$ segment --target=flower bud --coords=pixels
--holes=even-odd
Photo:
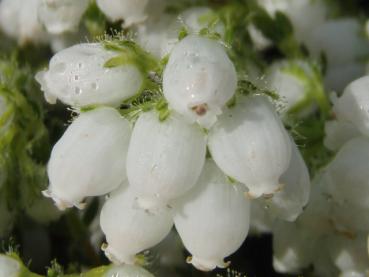
[[[127,173],[129,182],[138,197],[138,204],[145,209],[152,210],[164,205],[168,205],[169,200],[176,198],[182,195],[194,186],[201,172],[205,160],[206,150],[206,142],[205,135],[199,127],[193,124],[189,124],[185,121],[177,114],[173,114],[164,121],[160,121],[158,115],[154,112],[148,112],[142,114],[138,119],[133,130],[132,137],[129,146],[127,161]]]
[[[81,18],[83,14],[86,10],[88,6],[89,0],[41,0],[38,9],[38,16],[40,21],[46,28],[49,33],[54,34],[61,34],[65,32],[71,32],[76,31],[80,22]]]
[[[60,209],[64,209],[73,205],[78,206],[85,197],[102,195],[108,193],[118,187],[126,178],[126,155],[131,132],[129,122],[120,116],[120,114],[113,108],[102,107],[82,114],[71,124],[60,139],[53,148],[47,168],[50,184],[48,189],[44,194],[52,198]]]
[[[118,54],[114,52],[106,50],[99,43],[86,43],[79,44],[63,50],[54,55],[50,62],[49,69],[36,74],[36,79],[41,85],[41,89],[45,92],[45,97],[48,102],[54,104],[58,98],[65,104],[77,107],[81,107],[93,105],[100,105],[119,106],[121,102],[137,93],[142,85],[143,79],[139,70],[134,64],[127,64],[111,68],[104,67],[105,62]]]
[[[163,75],[163,92],[171,108],[183,115],[192,122],[197,122],[202,126],[209,129],[216,121],[217,116],[222,113],[222,108],[230,98],[234,95],[237,84],[237,77],[235,68],[222,45],[214,40],[194,35],[190,35],[186,37],[175,46],[171,54]]]
[[[279,179],[289,166],[291,154],[291,142],[289,137],[273,107],[265,96],[251,96],[246,98],[240,99],[236,106],[226,110],[209,133],[208,143],[209,149],[214,160],[221,169],[229,176],[246,185],[249,190],[248,195],[253,198],[257,198],[264,194],[273,194],[282,188]]]
[[[224,268],[229,264],[224,262],[224,258],[235,252],[241,246],[247,235],[249,228],[250,202],[244,196],[245,189],[241,184],[235,183],[230,184],[226,177],[218,168],[213,161],[209,160],[205,164],[204,169],[195,188],[183,197],[174,202],[176,212],[174,218],[175,226],[185,246],[192,256],[186,260],[198,269],[206,271],[212,270],[217,267]]]
[[[336,151],[340,149],[343,145],[351,139],[355,137],[360,136],[360,132],[351,122],[335,120],[325,121],[325,131],[324,146],[328,148],[328,149],[332,151]]]
[[[125,263],[132,264],[135,262],[135,255],[140,252],[154,246],[164,239],[171,229],[173,224],[172,216],[168,210],[161,210],[159,213],[153,214],[135,206],[135,198],[134,194],[129,187],[127,188],[121,188],[110,197],[103,206],[100,216],[100,226],[106,237],[108,245],[103,247],[105,254],[111,261],[117,264]]]

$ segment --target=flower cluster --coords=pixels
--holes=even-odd
[[[369,229],[368,213],[369,105],[367,93],[369,76],[358,78],[364,74],[368,42],[361,32],[361,23],[357,18],[336,16],[328,0],[298,0],[211,1],[203,6],[187,1],[143,0],[27,0],[0,0],[0,36],[6,35],[18,43],[18,49],[8,55],[29,64],[30,68],[0,59],[0,238],[7,234],[23,212],[35,222],[48,223],[63,214],[61,221],[83,231],[74,237],[86,239],[91,256],[101,250],[114,265],[95,268],[81,276],[153,276],[136,264],[148,263],[147,249],[175,248],[169,264],[182,257],[183,247],[189,252],[186,262],[203,271],[226,268],[230,262],[228,257],[239,249],[248,237],[257,233],[271,233],[273,241],[273,266],[275,271],[285,274],[304,274],[312,271],[319,276],[366,276],[369,272],[367,237]],[[0,276],[31,274],[14,252],[0,258]],[[23,58],[30,44],[46,46],[43,60]],[[48,277],[63,274],[56,262],[49,270]],[[0,40],[0,50],[14,47]],[[177,236],[183,244],[178,247]],[[48,62],[48,68],[39,68]]]
[[[154,73],[147,66],[138,66],[134,63],[137,53],[143,53],[143,59],[151,59],[134,42],[124,41],[101,44],[97,43],[77,45],[59,52],[51,59],[49,69],[38,73],[37,78],[48,102],[53,103],[58,99],[74,108],[79,113],[54,147],[48,164],[49,188],[43,194],[52,198],[61,210],[73,206],[83,209],[85,197],[111,194],[101,211],[100,223],[108,243],[102,247],[108,258],[117,263],[134,263],[136,254],[159,243],[172,228],[173,222],[186,247],[193,256],[187,260],[202,271],[227,266],[223,259],[237,250],[247,236],[249,225],[249,199],[264,197],[269,199],[277,215],[287,220],[294,220],[302,210],[309,196],[309,174],[295,144],[286,131],[270,99],[261,92],[251,92],[247,95],[236,93],[238,79],[235,67],[229,58],[225,47],[216,40],[190,33],[174,45],[162,74],[162,82],[158,83],[160,94],[153,109],[149,106],[137,112],[134,117],[124,109],[116,110],[118,106],[136,95],[142,95],[147,85],[147,78]],[[206,158],[207,147],[210,157]],[[142,105],[150,103],[143,101]]]

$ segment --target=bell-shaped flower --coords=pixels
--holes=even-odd
[[[354,81],[349,84],[345,89],[342,96],[337,99],[334,99],[334,103],[333,110],[339,121],[351,123],[354,126],[364,135],[369,136],[369,76],[365,76]]]
[[[167,210],[162,210],[158,213],[153,214],[137,207],[135,200],[135,195],[129,186],[128,188],[121,188],[117,191],[107,200],[102,209],[100,216],[100,226],[106,237],[107,245],[103,245],[102,249],[104,250],[106,256],[113,262],[117,264],[125,263],[130,264],[135,263],[135,255],[142,251],[154,246],[164,239],[170,231],[173,225],[172,214]]]
[[[292,149],[290,139],[280,119],[276,113],[273,106],[265,96],[248,96],[250,97],[240,98],[236,105],[226,110],[215,125],[209,132],[208,143],[209,149],[214,160],[217,164],[227,175],[244,184],[249,190],[248,195],[252,198],[273,194],[283,188],[279,181],[280,177],[287,169],[290,163]]]
[[[369,138],[363,137],[357,137],[347,142],[339,151],[332,162],[327,167],[324,174],[325,180],[330,193],[335,201],[339,203],[353,203],[363,207],[369,207],[369,200],[367,196],[369,192],[369,165],[367,161],[369,160]]]
[[[78,116],[68,128],[52,150],[47,169],[50,183],[48,190],[44,192],[45,195],[51,197],[60,209],[64,209],[72,206],[83,207],[81,202],[85,197],[92,196],[104,195],[117,188],[126,178],[126,157],[131,131],[129,123],[126,119],[122,118],[118,112],[112,108],[103,107],[83,113]]]
[[[63,50],[54,55],[50,61],[49,68],[36,74],[36,80],[41,84],[41,88],[45,95],[47,102],[54,104],[58,98],[64,103],[76,107],[81,107],[93,105],[100,105],[119,106],[122,101],[134,95],[140,90],[143,80],[140,70],[134,64],[126,64],[110,68],[104,67],[104,64],[110,59],[116,56],[117,52],[106,50],[100,43],[82,43]]]
[[[290,164],[286,172],[283,173],[279,181],[284,186],[281,190],[274,194],[272,198],[265,200],[265,204],[269,206],[269,211],[276,217],[289,221],[295,221],[298,216],[302,213],[303,209],[307,204],[310,196],[310,179],[308,169],[295,143],[292,141],[292,152]]]
[[[88,6],[89,2],[88,0],[41,0],[38,9],[38,17],[41,22],[45,27],[49,34],[61,34],[67,32],[73,32],[77,30],[81,19]]]
[[[183,115],[192,122],[197,122],[205,128],[209,128],[216,122],[217,116],[221,114],[223,107],[230,98],[234,95],[237,84],[237,76],[235,68],[233,64],[227,55],[224,47],[218,42],[207,38],[194,35],[189,35],[179,42],[173,49],[163,75],[163,93],[169,103],[170,108]]]
[[[136,1],[128,0],[97,0],[97,5],[106,16],[112,21],[124,20],[123,26],[127,27],[144,22],[148,17],[150,15],[157,16],[161,13],[165,6],[165,2],[162,0],[134,0]]]
[[[183,197],[174,202],[175,210],[175,214],[174,218],[175,226],[185,246],[192,256],[187,259],[187,262],[193,264],[196,268],[206,271],[212,270],[217,267],[224,268],[229,264],[224,262],[224,258],[235,252],[242,244],[248,234],[249,226],[250,205],[249,200],[245,199],[244,195],[245,189],[241,184],[235,183],[229,183],[228,179],[212,160],[208,160],[205,165],[204,169],[196,187]]]
[[[43,25],[39,22],[37,10],[38,10],[39,0],[29,0],[25,1],[21,0],[2,0],[0,3],[0,29],[7,35],[12,38],[17,40],[19,45],[23,46],[28,43],[38,44],[48,42],[47,33],[43,29]]]
[[[179,114],[173,114],[164,121],[160,121],[159,115],[154,112],[148,112],[142,114],[138,119],[133,130],[132,137],[129,146],[127,161],[127,173],[129,182],[136,194],[138,203],[141,207],[152,211],[168,204],[170,200],[181,196],[194,186],[201,172],[205,160],[206,150],[206,138],[204,133],[199,126],[187,123]]]

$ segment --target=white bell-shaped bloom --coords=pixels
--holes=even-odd
[[[205,165],[204,169],[196,187],[192,190],[184,197],[175,201],[176,213],[174,217],[175,226],[185,246],[192,256],[187,261],[192,264],[198,269],[206,271],[212,270],[218,267],[222,268],[228,265],[224,262],[224,258],[235,252],[241,246],[247,235],[249,227],[249,221],[250,205],[248,200],[244,196],[245,188],[240,184],[235,183],[231,184],[227,181],[227,177],[220,171],[213,161],[208,160]]]
[[[129,146],[127,161],[127,172],[129,183],[136,192],[137,199],[139,206],[149,210],[153,210],[168,205],[168,201],[181,196],[195,185],[203,167],[206,153],[206,140],[205,135],[199,126],[187,123],[177,114],[173,114],[164,121],[160,121],[157,112],[148,112],[142,114],[138,119],[133,130],[132,137]]]
[[[100,225],[106,237],[108,245],[103,247],[106,255],[111,261],[118,264],[122,263],[133,264],[135,261],[135,255],[140,252],[154,246],[164,239],[171,229],[173,225],[172,214],[167,210],[163,210],[158,213],[153,214],[137,207],[134,194],[129,187],[127,188],[121,188],[112,195],[103,206],[100,216]]]
[[[272,105],[265,96],[251,96],[240,99],[235,106],[225,111],[216,124],[209,132],[208,143],[209,149],[215,162],[227,175],[246,185],[249,190],[248,195],[253,198],[257,198],[264,194],[273,194],[282,188],[279,179],[289,166],[292,148],[290,139]]]
[[[0,255],[0,277],[15,277],[20,276],[20,275],[22,271],[22,267],[20,263],[20,262],[13,258],[9,257],[5,255]]]
[[[103,276],[104,277],[155,277],[151,273],[144,269],[140,267],[132,265],[128,265],[114,266],[106,272]]]
[[[298,226],[294,223],[278,222],[273,224],[273,266],[276,271],[280,273],[286,273],[295,274],[299,273],[304,269],[308,267],[312,260],[313,254],[314,256],[316,239],[313,233]]]
[[[369,200],[367,196],[369,192],[369,166],[368,162],[369,158],[369,138],[363,137],[358,137],[351,140],[344,145],[337,154],[332,162],[328,166],[325,171],[325,175],[324,176],[330,193],[338,203],[354,203],[363,207],[369,207]]]
[[[353,125],[364,135],[369,136],[369,112],[368,114],[369,106],[369,76],[365,76],[354,81],[347,86],[344,91],[342,96],[337,99],[334,99],[334,105],[333,109],[339,121],[351,123]]]
[[[325,122],[325,131],[324,146],[333,151],[337,151],[339,149],[347,142],[351,139],[355,137],[360,136],[360,134],[356,127],[351,123],[346,121],[332,120]]]
[[[128,0],[97,0],[97,5],[106,16],[112,21],[124,20],[124,27],[130,27],[131,25],[138,24],[143,22],[147,19],[149,15],[154,16],[154,17],[160,15],[165,6],[164,0],[134,0],[136,1]]]
[[[282,60],[271,65],[266,74],[266,82],[268,87],[280,96],[281,113],[285,113],[298,104],[312,96],[310,95],[312,87],[316,81],[313,70],[310,64],[301,60]],[[312,111],[312,105],[307,105],[306,109],[301,111],[301,115]]]
[[[327,188],[328,189],[323,177],[319,175],[312,181],[311,189],[310,198],[308,203],[302,214],[297,218],[296,223],[304,228],[310,232],[321,235],[331,234],[334,230],[334,226],[332,226],[331,197],[328,192]]]
[[[79,206],[81,202],[85,197],[103,195],[108,193],[119,186],[126,178],[126,157],[131,131],[129,123],[126,119],[122,118],[118,112],[112,108],[102,107],[91,111],[81,114],[68,128],[52,150],[47,169],[50,183],[48,190],[44,192],[47,196],[52,197],[56,204],[61,209],[73,206]]]
[[[217,21],[214,26],[208,26],[210,22],[208,18],[212,19],[215,15],[213,10],[208,7],[192,7],[187,9],[180,13],[178,17],[180,21],[184,24],[190,34],[197,34],[200,30],[204,28],[211,27],[210,31],[214,31],[223,37],[225,32],[225,27],[222,21]]]
[[[141,47],[151,54],[158,58],[162,58],[171,52],[172,49],[178,41],[178,32],[181,26],[175,16],[166,14],[163,14],[161,17],[148,20],[142,24],[138,25],[136,29],[136,40]]]
[[[89,0],[41,0],[38,9],[38,17],[41,22],[45,27],[47,31],[51,34],[61,34],[67,32],[73,32],[77,30],[80,21],[89,4]]]
[[[366,56],[369,52],[368,48],[369,44],[368,40],[362,34],[362,28],[358,20],[353,18],[345,18],[341,19],[331,20],[323,24],[316,26],[309,39],[306,43],[310,52],[317,57],[319,57],[323,51],[327,58],[327,72],[325,82],[328,87],[337,91],[341,91],[348,83],[364,74],[365,68],[365,64],[360,62],[361,58]]]
[[[366,241],[366,236],[360,234],[354,238],[349,238],[335,235],[331,235],[327,240],[328,249],[331,259],[341,272],[354,272],[361,273],[365,277],[369,271],[369,257],[367,252]]]
[[[61,51],[53,56],[50,62],[48,70],[37,73],[36,78],[45,94],[45,97],[48,102],[54,104],[58,98],[64,103],[73,106],[80,107],[99,104],[104,105],[119,106],[121,102],[137,93],[142,85],[143,79],[142,75],[137,67],[132,64],[127,64],[111,68],[104,68],[104,63],[111,58],[118,55],[117,52],[105,50],[102,45],[95,43],[85,43],[76,45]]]
[[[258,4],[264,8],[269,14],[269,15],[274,16],[278,12],[282,12],[287,15],[291,22],[293,26],[294,32],[295,37],[301,42],[305,43],[309,40],[309,36],[311,32],[316,26],[325,22],[328,13],[328,9],[326,4],[322,1],[301,0],[297,1],[293,0],[257,0]]]
[[[38,21],[38,17],[37,13],[39,2],[41,0],[29,0],[25,1],[21,0],[2,0],[0,3],[0,29],[7,35],[17,40],[19,44],[23,46],[24,44],[31,43],[43,43],[47,41],[47,35],[43,28],[42,24]]]
[[[192,122],[196,121],[205,128],[210,128],[216,121],[217,116],[222,113],[222,108],[230,98],[234,95],[237,84],[237,75],[234,65],[228,57],[224,47],[216,41],[202,37],[193,35],[189,35],[179,42],[173,49],[163,75],[163,92],[171,108],[183,115]]]
[[[301,214],[309,199],[310,191],[310,179],[308,169],[297,147],[293,141],[292,144],[292,153],[289,168],[283,174],[279,180],[283,187],[280,191],[274,194],[272,198],[264,200],[269,207],[269,211],[277,217],[289,221],[295,221],[297,217]]]

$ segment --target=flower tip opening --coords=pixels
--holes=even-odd
[[[225,268],[229,267],[231,263],[230,261],[226,262],[225,263],[223,259],[215,260],[207,260],[199,258],[195,256],[190,256],[186,258],[186,262],[189,264],[191,264],[196,268],[199,270],[204,271],[211,271],[218,267],[219,268]]]

